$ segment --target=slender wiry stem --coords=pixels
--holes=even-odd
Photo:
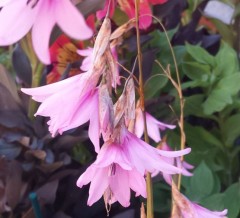
[[[175,54],[166,30],[164,26],[161,22],[157,17],[153,16],[159,23],[163,29],[165,33],[167,39],[172,55],[176,72],[177,81],[174,80],[171,75],[170,69],[169,65],[166,70],[163,70],[164,72],[170,80],[177,91],[180,102],[180,116],[178,124],[180,129],[181,137],[181,149],[183,149],[185,148],[186,138],[184,128],[184,101],[181,84],[180,75],[178,68]],[[181,181],[182,177],[180,173],[173,182],[175,182],[178,188],[179,191],[181,186]],[[173,215],[178,209],[173,200],[172,202],[172,206],[171,217],[173,217]],[[162,68],[162,64],[158,63],[161,68]],[[183,161],[183,155],[181,158],[181,161]]]
[[[169,66],[167,68],[164,72],[168,77],[177,91],[179,97],[180,103],[180,116],[178,124],[180,129],[181,137],[181,139],[180,148],[183,149],[185,148],[186,138],[184,128],[184,99],[182,91],[180,76],[179,70],[178,69],[176,57],[172,46],[166,30],[164,26],[161,22],[157,17],[153,16],[154,19],[157,20],[163,29],[166,36],[167,41],[169,45],[170,49],[173,59],[174,65],[176,72],[177,81],[176,81],[172,78]],[[178,178],[177,185],[178,189],[180,189],[181,183],[181,176],[180,174]],[[156,61],[159,65],[162,69],[163,68],[161,64],[157,61]],[[181,158],[181,161],[183,161],[183,155]]]
[[[135,0],[135,12],[137,40],[138,63],[139,71],[139,85],[140,103],[140,107],[143,113],[144,121],[144,134],[145,142],[149,143],[146,120],[145,112],[144,93],[143,75],[142,66],[142,59],[141,44],[140,40],[139,21],[139,4],[140,4],[139,0]],[[153,210],[153,202],[152,183],[151,174],[149,173],[148,172],[146,177],[147,187],[147,218],[152,218],[154,217]]]

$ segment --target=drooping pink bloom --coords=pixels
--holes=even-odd
[[[56,83],[36,88],[24,89],[20,89],[25,93],[32,96],[35,101],[42,102],[38,110],[35,115],[39,115],[51,118],[48,122],[49,130],[53,136],[57,133],[61,134],[65,131],[79,126],[89,121],[90,119],[89,133],[89,137],[93,143],[95,147],[96,152],[100,151],[99,150],[99,122],[98,113],[95,112],[98,110],[98,89],[95,87],[98,81],[98,77],[94,76],[87,72],[64,80]]]
[[[197,204],[192,202],[179,192],[175,184],[173,182],[172,189],[172,193],[173,199],[177,207],[177,209],[174,214],[172,214],[171,218],[227,218],[227,211],[226,209],[222,211],[211,211]]]
[[[191,149],[187,149],[180,151],[162,151],[152,147],[131,133],[123,126],[116,129],[113,138],[105,143],[98,154],[97,159],[86,171],[85,173],[81,175],[77,182],[77,186],[81,187],[91,182],[89,193],[88,205],[91,205],[100,199],[105,192],[105,200],[109,205],[118,200],[120,204],[126,207],[130,205],[130,188],[135,192],[137,196],[140,195],[146,198],[146,186],[144,176],[146,172],[153,172],[157,170],[169,174],[181,173],[182,170],[165,161],[164,158],[168,158],[177,157],[189,153]]]
[[[194,168],[195,167],[185,161],[182,162],[180,157],[175,157],[177,158],[165,158],[165,161],[169,163],[170,164],[174,165],[175,164],[178,168],[182,169],[182,175],[187,176],[192,176],[193,174],[187,170],[190,170]],[[162,145],[156,148],[167,151],[172,151],[171,147],[164,141],[163,141]],[[168,174],[162,173],[164,179],[170,186],[172,183],[172,176]],[[160,173],[156,171],[156,172],[153,173],[152,176],[155,176]]]
[[[149,27],[150,26],[152,22],[152,18],[151,16],[152,12],[151,9],[151,5],[163,4],[168,0],[140,0],[139,14],[140,16],[139,20],[139,24],[141,29],[145,29]],[[113,16],[117,3],[118,3],[122,11],[124,11],[128,16],[131,19],[135,17],[135,7],[134,0],[111,0],[111,2],[109,9],[109,15],[110,17]],[[97,16],[100,20],[101,19],[106,16],[108,8],[109,2],[110,0],[106,0],[105,5],[105,7],[101,10],[97,12]]]
[[[82,40],[90,38],[92,35],[92,31],[85,22],[84,18],[71,2],[70,0],[13,0],[4,5],[0,13],[0,45],[3,46],[12,44],[16,42],[25,36],[30,30],[32,27],[32,40],[34,49],[37,55],[42,62],[46,64],[50,64],[49,45],[49,41],[51,32],[56,23],[66,34],[75,39]]]
[[[166,124],[164,123],[159,121],[152,116],[148,113],[146,111],[146,120],[148,132],[149,137],[153,139],[155,142],[159,142],[161,139],[160,130],[163,131],[167,129],[173,129],[177,126],[173,125]],[[139,106],[136,109],[136,115],[134,133],[140,138],[141,138],[144,132],[144,121],[143,114]]]

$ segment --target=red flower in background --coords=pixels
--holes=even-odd
[[[152,13],[151,9],[151,5],[163,4],[164,3],[168,1],[166,0],[140,0],[140,6],[139,10],[140,18],[139,22],[140,26],[141,29],[145,29],[149,27],[151,25],[152,21],[152,17],[150,16]],[[122,11],[124,11],[128,16],[131,19],[135,17],[135,7],[134,0],[111,0],[110,8],[109,9],[109,16],[112,17],[114,13],[116,5],[118,3]],[[106,16],[106,15],[108,8],[109,2],[110,0],[106,0],[104,9],[97,12],[97,16],[100,20],[101,19]]]

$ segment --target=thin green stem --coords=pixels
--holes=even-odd
[[[143,113],[144,121],[144,134],[145,142],[149,143],[148,133],[147,128],[145,111],[144,87],[143,79],[142,62],[141,42],[140,41],[139,21],[139,4],[140,4],[139,0],[135,0],[135,13],[136,25],[137,45],[138,66],[139,68],[139,85],[140,103],[140,107]],[[154,217],[153,208],[153,201],[152,182],[151,175],[148,171],[147,174],[146,178],[147,186],[147,218],[152,218]]]
[[[39,61],[33,49],[32,43],[32,39],[30,34],[27,34],[21,41],[21,46],[23,50],[24,50],[30,61],[32,69],[32,82],[31,87],[35,87],[39,86],[40,81],[42,73],[43,67],[43,66]],[[35,113],[37,108],[37,102],[36,102],[31,99],[30,98],[29,105],[28,115],[30,119],[33,119]]]

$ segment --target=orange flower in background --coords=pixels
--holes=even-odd
[[[72,41],[66,36],[62,34],[62,35],[58,37],[56,41],[54,42],[50,48],[50,56],[53,67],[52,71],[47,75],[47,84],[48,84],[59,81],[61,77],[64,73],[69,64],[76,62],[81,60],[81,56],[77,53],[78,48],[83,48],[83,46],[82,42],[78,43],[75,43]],[[79,68],[71,68],[69,74],[69,76],[77,75],[81,72]]]
[[[217,32],[217,29],[214,23],[209,19],[203,16],[200,18],[199,25],[199,26],[203,26],[210,30],[211,31],[215,33]]]

